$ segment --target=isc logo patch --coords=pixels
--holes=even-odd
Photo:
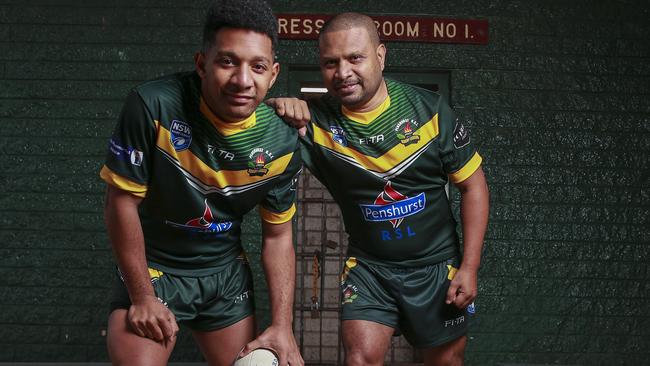
[[[186,150],[190,146],[192,138],[191,131],[191,127],[185,122],[178,120],[173,120],[170,126],[170,141],[172,145],[176,151],[181,151]]]

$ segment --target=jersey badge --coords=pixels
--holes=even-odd
[[[133,149],[131,149],[129,153],[131,164],[135,166],[141,166],[143,159],[143,152],[139,150]]]
[[[358,288],[352,284],[348,285],[342,289],[342,304],[348,304],[353,302],[358,296]]]
[[[404,119],[397,123],[395,128],[396,136],[403,145],[407,146],[416,143],[420,142],[420,136],[413,130],[417,130],[418,124],[415,120],[411,119]]]
[[[474,314],[476,313],[476,309],[475,304],[473,301],[472,303],[468,305],[467,310],[468,313],[470,314]]]
[[[261,148],[256,148],[249,153],[248,169],[247,171],[250,176],[263,176],[267,174],[269,170],[271,164],[269,161],[273,159],[273,155],[269,152]]]
[[[453,133],[453,142],[456,149],[459,149],[469,144],[470,140],[469,132],[458,118],[456,122]]]
[[[202,216],[188,221],[184,224],[174,223],[176,222],[166,221],[167,224],[173,227],[197,233],[220,233],[229,230],[232,226],[232,222],[228,221],[220,222],[215,222],[214,219],[213,214],[206,200],[204,201],[205,207],[204,212]]]
[[[389,180],[384,187],[384,190],[378,195],[373,204],[360,204],[361,211],[366,221],[377,222],[388,221],[392,224],[393,228],[397,228],[402,222],[404,218],[418,213],[424,209],[426,205],[426,198],[424,192],[410,198],[402,194],[393,187]]]
[[[109,150],[117,159],[122,160],[128,160],[133,165],[138,167],[142,165],[144,154],[143,152],[134,148],[129,146],[125,147],[121,146],[119,142],[113,139],[109,139]]]
[[[191,127],[185,122],[178,120],[172,120],[170,127],[170,138],[172,145],[177,152],[185,150],[190,146],[192,138]]]
[[[332,136],[333,141],[345,147],[349,146],[348,145],[347,137],[346,136],[346,132],[341,127],[337,126],[329,126],[330,130],[331,131],[333,135]]]

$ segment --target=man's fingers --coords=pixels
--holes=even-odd
[[[460,309],[464,309],[468,307],[476,297],[476,294],[467,293],[463,293],[461,301],[457,299],[457,305]]]
[[[164,338],[163,332],[160,326],[159,325],[159,320],[154,318],[147,322],[147,330],[148,328],[150,335],[151,333],[151,338],[157,341],[162,341]]]
[[[446,304],[450,304],[455,301],[457,293],[459,286],[455,283],[452,281],[447,292],[446,300]]]
[[[239,357],[243,357],[255,349],[261,347],[261,342],[256,339],[248,343],[239,354]]]
[[[302,126],[304,121],[304,112],[300,105],[296,106],[295,104],[294,107],[294,111],[293,109],[294,115],[294,120],[296,121],[295,124],[299,125],[297,126]]]
[[[302,117],[302,124],[303,126],[310,122],[311,116],[308,105],[307,104],[305,101],[299,101],[301,102],[300,105]]]
[[[172,327],[174,335],[174,337],[178,334],[179,330],[180,330],[178,325],[174,317],[172,320]]]
[[[288,364],[286,355],[284,354],[279,354],[278,357],[279,364],[277,365],[286,365]]]
[[[165,318],[159,319],[158,323],[162,332],[162,334],[165,339],[169,339],[171,338],[175,335],[175,331],[173,325],[176,322],[170,317]]]
[[[298,354],[290,354],[288,358],[288,363],[292,366],[304,366],[304,361],[300,355]]]
[[[458,308],[462,309],[467,306],[464,306],[465,303],[468,303],[469,299],[469,297],[466,293],[462,292],[460,292],[456,297],[455,301],[454,299],[454,303]]]
[[[285,116],[286,111],[285,104],[283,103],[275,103],[274,106],[275,104],[276,113],[280,116]]]
[[[303,137],[306,136],[306,127],[302,127],[298,129],[298,131],[299,135]]]
[[[147,335],[138,324],[133,324],[132,322],[131,327],[134,333],[141,337],[147,337]]]

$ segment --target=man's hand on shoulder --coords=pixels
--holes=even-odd
[[[296,98],[281,97],[279,98],[272,98],[265,100],[266,104],[275,109],[276,113],[288,124],[299,130],[299,135],[304,136],[306,132],[305,127],[310,121],[311,117],[306,101]]]

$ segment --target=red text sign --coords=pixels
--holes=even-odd
[[[382,40],[387,41],[414,42],[445,43],[488,44],[488,20],[434,18],[403,16],[371,16],[374,20]],[[285,39],[304,40],[317,39],[320,29],[326,21],[334,15],[316,14],[277,14],[279,29],[279,39]]]

